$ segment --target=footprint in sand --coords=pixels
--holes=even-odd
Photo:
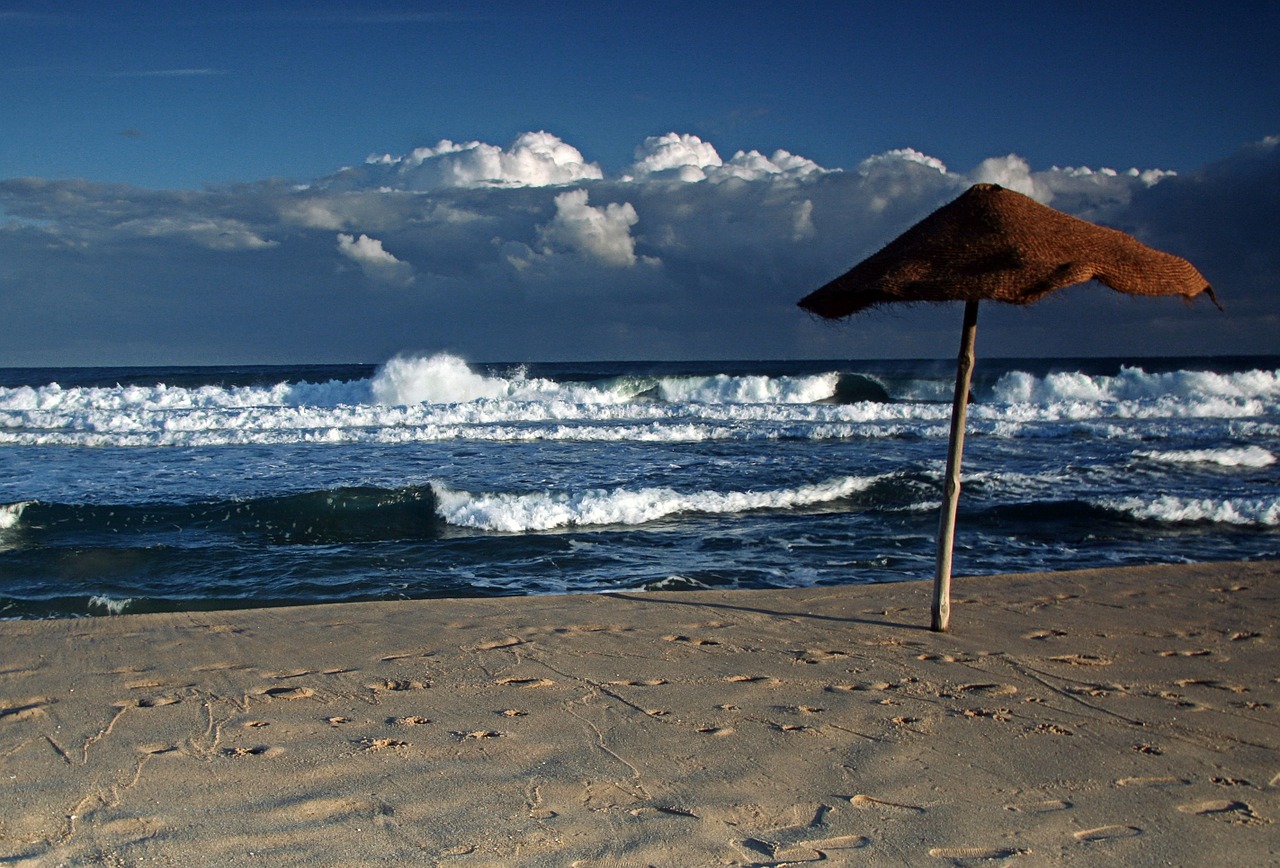
[[[1021,848],[955,847],[930,848],[929,855],[934,858],[947,859],[958,861],[989,861],[1005,859],[1027,854],[1029,850]]]
[[[223,749],[223,753],[228,756],[238,758],[257,756],[270,758],[281,755],[285,751],[281,748],[264,745],[249,747],[232,747]]]
[[[728,736],[733,734],[735,730],[731,727],[709,726],[697,728],[697,732],[702,734],[720,737]]]
[[[1122,787],[1153,787],[1158,788],[1190,785],[1190,780],[1171,776],[1149,776],[1145,777],[1127,777],[1116,780],[1116,785]]]
[[[514,647],[525,644],[525,641],[516,637],[505,637],[481,642],[464,649],[476,651],[495,650]]]
[[[1072,695],[1084,695],[1096,698],[1105,698],[1117,694],[1128,694],[1128,688],[1121,684],[1082,684],[1078,686],[1065,688],[1066,692]]]
[[[149,679],[131,682],[126,684],[127,689],[132,690],[151,690],[159,688],[172,689],[184,689],[196,686],[190,682],[160,679]]]
[[[139,752],[148,755],[158,755],[176,752],[180,750],[180,746],[169,743],[158,742],[154,743],[140,744],[137,747]]]
[[[879,799],[863,794],[856,794],[848,800],[853,807],[864,809],[885,809],[917,814],[925,813],[926,809],[921,806]]]
[[[634,679],[616,680],[606,682],[607,685],[614,686],[661,686],[669,683],[666,679],[658,678],[639,680]]]
[[[395,750],[405,748],[411,745],[407,742],[389,738],[366,738],[361,740],[361,749],[366,752],[377,752],[387,750]]]
[[[871,842],[865,836],[850,835],[817,840],[809,840],[796,843],[779,843],[757,839],[747,839],[737,843],[744,853],[752,854],[753,864],[761,864],[755,861],[757,854],[766,856],[771,861],[763,864],[780,865],[826,861],[831,857],[830,851],[838,851],[859,849],[867,846]]]
[[[1036,733],[1060,736],[1073,736],[1075,732],[1064,727],[1053,724],[1045,723],[1041,723],[1027,731]]]
[[[1242,693],[1249,692],[1249,688],[1245,686],[1231,683],[1224,682],[1214,679],[1206,679],[1190,678],[1188,679],[1181,679],[1174,682],[1179,687],[1199,686],[1222,690],[1237,693]]]
[[[998,683],[972,683],[960,685],[958,689],[968,693],[987,696],[1011,696],[1018,693],[1018,688],[1014,685]]]
[[[1004,809],[1015,813],[1036,814],[1054,813],[1071,809],[1075,806],[1071,802],[1059,799],[1005,804]]]
[[[434,652],[426,650],[415,650],[411,651],[399,652],[380,657],[379,662],[394,662],[403,660],[429,657],[434,656]]]
[[[1066,631],[1054,629],[1042,629],[1023,634],[1022,638],[1030,640],[1043,640],[1053,638],[1060,638],[1068,635]]]
[[[1072,835],[1076,840],[1085,843],[1094,843],[1134,837],[1142,835],[1142,829],[1134,826],[1124,825],[1109,825],[1076,832]]]
[[[389,679],[370,683],[365,685],[369,690],[395,692],[426,689],[431,686],[429,682],[407,679]]]
[[[1104,656],[1087,654],[1070,654],[1066,655],[1059,655],[1046,658],[1050,661],[1075,666],[1105,666],[1113,664],[1113,660]]]
[[[732,683],[748,683],[752,684],[763,683],[768,683],[774,685],[783,683],[776,679],[767,676],[749,675],[733,675],[726,677],[725,681]]]
[[[387,722],[392,725],[408,727],[430,724],[432,721],[427,718],[419,716],[408,716],[404,717],[397,717],[389,718]]]
[[[304,687],[276,687],[263,690],[260,695],[275,699],[295,700],[315,697],[315,691],[310,688]]]
[[[1209,818],[1227,822],[1233,825],[1263,825],[1272,822],[1258,815],[1251,806],[1244,802],[1229,800],[1210,800],[1202,802],[1188,804],[1177,807],[1180,812]]]
[[[916,659],[922,661],[926,661],[950,663],[968,663],[973,662],[973,658],[964,655],[921,653]]]
[[[834,684],[828,685],[823,688],[825,692],[840,693],[861,691],[867,689],[867,685],[852,683],[847,683],[843,684]]]
[[[524,688],[541,688],[553,686],[555,681],[545,678],[530,678],[509,677],[497,680],[495,683],[502,686],[514,686]]]
[[[48,697],[30,697],[25,699],[8,703],[0,708],[0,721],[11,721],[24,720],[44,713],[43,709],[56,701]]]
[[[836,660],[843,660],[850,656],[847,652],[831,649],[808,649],[804,650],[792,650],[788,652],[793,654],[797,663],[811,665],[823,664]]]
[[[672,634],[661,637],[665,641],[690,644],[698,646],[719,646],[721,643],[715,640],[700,638],[695,638],[685,635]]]
[[[113,703],[113,707],[122,708],[130,707],[141,708],[153,708],[162,707],[179,703],[181,700],[178,696],[162,696],[148,697],[136,699],[124,700]]]

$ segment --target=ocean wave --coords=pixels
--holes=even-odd
[[[24,510],[31,505],[32,501],[23,501],[14,503],[0,504],[0,531],[10,529],[16,527],[19,523]]]
[[[943,379],[886,382],[868,374],[829,372],[805,375],[621,375],[585,381],[531,377],[521,368],[483,374],[452,355],[392,358],[367,379],[229,386],[208,385],[32,386],[0,388],[0,445],[114,447],[194,447],[260,444],[395,443],[461,439],[500,440],[690,442],[731,439],[831,439],[913,436],[945,438],[950,407],[923,384],[951,389]],[[1124,368],[1117,377],[1057,372],[1040,377],[1020,371],[1007,372],[968,409],[973,431],[995,437],[1072,437],[1085,425],[1090,436],[1130,438],[1134,421],[1225,419],[1264,431],[1280,411],[1280,371],[1146,373],[1139,368]]]
[[[95,595],[89,598],[87,607],[91,612],[95,610],[112,615],[124,614],[135,602],[132,598],[115,598],[105,595]]]
[[[10,547],[52,545],[68,540],[89,541],[109,538],[114,545],[127,538],[151,546],[188,544],[183,535],[260,539],[276,544],[324,545],[435,537],[441,528],[431,486],[410,486],[401,488],[347,487],[245,499],[234,499],[184,503],[78,504],[48,503],[37,501],[1,506],[0,542]]]
[[[1260,468],[1268,466],[1276,462],[1276,456],[1268,450],[1255,446],[1246,447],[1186,450],[1152,451],[1137,451],[1133,453],[1135,457],[1163,463],[1204,463],[1230,467]]]
[[[640,525],[678,514],[718,514],[765,510],[781,510],[840,500],[870,488],[881,476],[860,477],[846,476],[811,485],[768,491],[712,491],[680,492],[670,488],[600,489],[581,492],[476,493],[454,490],[438,484],[435,488],[439,515],[451,526],[514,533],[572,527],[612,525]]]
[[[1274,411],[1280,398],[1280,370],[1254,370],[1232,373],[1187,370],[1164,373],[1149,373],[1138,367],[1123,367],[1117,376],[1101,376],[1075,372],[1051,373],[1041,377],[1022,371],[1012,371],[1002,375],[993,388],[993,398],[997,403],[1013,405],[1033,405],[1044,408],[1061,407],[1067,413],[1073,408],[1102,404],[1167,407],[1171,402],[1178,404],[1186,415],[1256,415],[1268,408]]]
[[[1097,505],[1141,520],[1165,523],[1210,523],[1242,526],[1273,527],[1280,526],[1280,498],[1200,498],[1165,495],[1154,499],[1136,497],[1108,498],[1097,501]]]
[[[836,395],[841,379],[837,372],[806,376],[725,375],[652,377],[622,376],[595,383],[560,382],[544,378],[530,378],[524,368],[516,368],[506,376],[486,375],[473,371],[463,359],[447,354],[438,354],[427,357],[396,357],[382,366],[371,381],[370,390],[374,403],[398,406],[421,404],[455,404],[482,401],[508,401],[522,403],[556,402],[581,405],[629,403],[638,399],[654,399],[674,403],[739,404],[803,404],[829,399]]]

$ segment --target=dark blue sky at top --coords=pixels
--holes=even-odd
[[[1125,2],[612,2],[215,2],[0,0],[0,365],[381,361],[400,353],[456,352],[470,359],[952,357],[958,313],[946,307],[868,315],[835,329],[805,316],[794,303],[975,181],[996,182],[1193,260],[1215,287],[1228,314],[1204,304],[1125,299],[1091,286],[1029,309],[994,306],[982,315],[986,355],[1161,355],[1280,352],[1280,75],[1273,54],[1280,41],[1280,0]]]
[[[674,131],[699,135],[725,152],[785,148],[827,166],[848,166],[888,148],[914,147],[962,171],[993,155],[1015,152],[1037,167],[1080,165],[1189,170],[1276,131],[1280,90],[1270,53],[1280,41],[1280,4],[1273,2],[905,3],[819,2],[319,3],[0,2],[0,118],[0,176],[84,177],[154,187],[185,187],[277,177],[311,179],[380,151],[398,153],[445,138],[506,143],[521,131],[545,129],[571,142],[607,170],[621,168],[644,137]]]

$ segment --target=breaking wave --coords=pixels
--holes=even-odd
[[[1280,527],[1280,498],[1200,498],[1165,495],[1154,499],[1131,497],[1102,499],[1097,503],[1101,507],[1123,513],[1140,520],[1164,523],[1203,523],[1263,527]]]
[[[1142,458],[1157,462],[1180,464],[1209,464],[1227,467],[1238,467],[1259,468],[1268,466],[1276,462],[1276,456],[1268,450],[1255,446],[1250,447],[1185,450],[1153,451],[1139,451],[1134,453],[1135,457]]]
[[[394,443],[456,440],[690,442],[735,439],[822,439],[946,436],[951,374],[887,377],[867,372],[832,370],[808,374],[731,373],[538,377],[519,367],[498,371],[475,369],[453,355],[394,358],[363,379],[245,385],[25,385],[0,389],[0,445],[119,447],[191,447],[263,444]],[[1016,370],[977,386],[969,417],[976,430],[995,436],[1076,436],[1080,425],[1090,426],[1091,436],[1123,436],[1133,420],[1232,420],[1237,424],[1265,424],[1280,411],[1280,371],[1148,373],[1139,368],[1123,368],[1116,377],[1073,372],[1038,375]],[[1244,464],[1266,459],[1245,449],[1237,459]],[[1207,460],[1229,463],[1229,452]],[[1162,461],[1202,459],[1149,456]]]
[[[702,491],[683,493],[670,488],[600,489],[582,492],[489,493],[477,494],[437,487],[438,512],[447,523],[454,526],[504,532],[540,531],[559,528],[606,525],[639,525],[684,513],[719,514],[775,509],[789,509],[840,500],[867,489],[881,477],[842,477],[816,484],[772,491]]]

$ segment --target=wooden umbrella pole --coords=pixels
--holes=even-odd
[[[969,300],[965,307],[960,350],[957,363],[957,376],[951,418],[949,446],[944,483],[944,495],[940,514],[931,629],[936,632],[949,631],[951,568],[956,516],[961,485],[960,475],[966,423],[967,406],[975,357],[974,352],[978,307],[978,300]]]

